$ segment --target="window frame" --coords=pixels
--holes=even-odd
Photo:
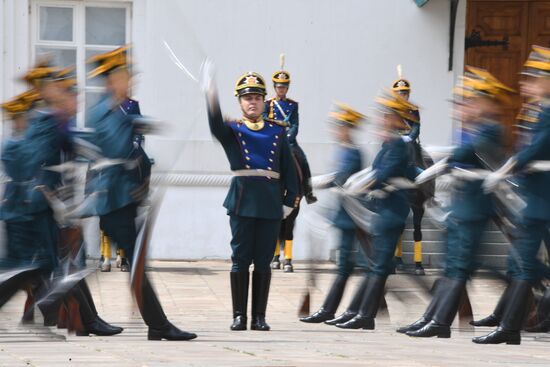
[[[85,126],[86,92],[102,92],[105,88],[98,86],[86,86],[86,52],[89,50],[95,50],[107,52],[121,46],[119,45],[104,45],[86,44],[86,7],[114,8],[121,8],[125,9],[125,44],[132,43],[133,4],[132,0],[42,0],[32,0],[30,7],[31,11],[30,32],[30,50],[31,66],[35,63],[37,54],[36,47],[49,47],[59,49],[71,49],[76,51],[76,65],[78,92],[78,109],[75,126],[73,130],[85,132],[93,131],[93,129]],[[60,41],[40,40],[40,7],[51,7],[73,8],[73,39],[71,42],[67,41]]]

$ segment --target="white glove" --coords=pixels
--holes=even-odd
[[[506,179],[515,166],[516,162],[514,157],[512,157],[498,170],[489,174],[485,179],[482,185],[483,190],[487,193],[491,192],[495,190],[500,181]]]
[[[411,142],[413,140],[408,136],[403,136],[401,137],[404,142],[407,143]]]
[[[482,185],[484,192],[487,193],[493,192],[499,183],[503,180],[505,176],[499,171],[494,171],[496,172],[491,172],[485,179]]]
[[[285,219],[291,214],[294,209],[294,208],[283,205],[283,219]]]
[[[387,192],[383,190],[377,189],[378,190],[373,190],[368,192],[367,195],[367,199],[371,200],[378,199],[383,199],[387,197],[388,195],[388,193]]]
[[[208,93],[212,89],[214,80],[215,72],[215,68],[214,64],[212,60],[207,57],[201,66],[199,84],[201,89],[204,93]]]
[[[311,184],[312,188],[318,189],[325,188],[331,184],[334,180],[336,177],[336,173],[330,173],[328,174],[315,176],[311,178]]]

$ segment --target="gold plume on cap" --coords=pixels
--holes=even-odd
[[[285,55],[286,54],[282,53],[280,55],[280,69],[283,70],[284,70],[285,60]]]
[[[35,89],[31,89],[27,91],[16,96],[10,100],[6,102],[1,104],[1,106],[9,115],[13,116],[18,114],[27,112],[32,106],[34,102],[40,99],[39,94]]]
[[[392,90],[385,90],[375,101],[382,106],[387,110],[397,114],[401,117],[410,121],[418,122],[418,118],[412,112],[419,108],[402,97],[396,92]]]
[[[104,53],[92,56],[87,61],[87,63],[93,63],[97,65],[93,70],[88,73],[88,78],[92,78],[115,69],[127,67],[130,61],[127,52],[130,49],[131,45],[125,45],[114,50]]]
[[[365,118],[365,116],[348,105],[340,102],[336,102],[334,103],[336,110],[329,112],[329,117],[336,123],[346,124],[356,128]]]

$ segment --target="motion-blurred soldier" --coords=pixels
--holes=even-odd
[[[129,260],[133,258],[137,235],[135,222],[138,204],[147,193],[148,183],[147,171],[140,165],[150,163],[134,143],[135,135],[149,131],[150,127],[137,115],[130,115],[123,107],[126,102],[129,81],[131,77],[127,55],[129,47],[125,46],[107,53],[94,56],[89,61],[94,67],[88,77],[104,77],[107,88],[107,92],[99,102],[89,111],[89,124],[94,127],[93,141],[101,150],[104,157],[113,160],[138,160],[138,166],[129,168],[124,165],[114,165],[103,170],[99,179],[95,181],[94,192],[98,193],[96,212],[100,218],[100,229],[124,250]],[[196,334],[183,331],[169,322],[147,276],[144,273],[141,291],[143,296],[138,304],[142,317],[149,328],[148,333],[148,340],[188,340],[196,338]],[[125,91],[119,94],[113,91]]]
[[[33,246],[35,244],[29,236],[31,233],[30,228],[32,224],[31,217],[25,214],[25,200],[27,192],[24,183],[28,176],[23,169],[21,149],[22,151],[25,143],[24,136],[28,123],[28,114],[33,105],[39,98],[38,91],[31,89],[2,104],[6,118],[12,122],[11,135],[3,144],[2,155],[2,161],[5,172],[10,179],[5,185],[2,203],[0,207],[0,220],[4,220],[6,231],[7,254],[3,262],[6,267],[24,266],[30,264],[32,259],[38,256],[41,250]],[[34,321],[34,310],[35,294],[37,287],[37,279],[29,278],[27,283],[21,282],[21,287],[26,291],[27,295],[22,319],[22,323],[29,323]],[[8,292],[2,287],[2,304],[7,300]]]
[[[364,186],[369,192],[368,197],[368,208],[376,214],[371,225],[370,235],[373,253],[372,258],[373,264],[359,291],[365,290],[357,315],[347,322],[336,324],[337,327],[347,329],[375,329],[374,321],[381,302],[387,277],[396,270],[393,260],[394,253],[399,238],[404,229],[405,221],[409,213],[408,193],[402,190],[386,190],[386,186],[392,186],[390,181],[407,177],[409,159],[408,150],[405,142],[397,132],[404,127],[404,119],[415,121],[415,117],[410,113],[411,105],[395,92],[391,91],[376,99],[381,112],[380,118],[381,124],[380,133],[383,137],[383,144],[372,165],[372,176]]]
[[[131,87],[129,78],[118,78],[115,84],[108,82],[106,85],[107,91],[121,100],[120,107],[122,111],[128,115],[141,115],[139,102],[129,97]],[[148,186],[148,182],[151,168],[150,160],[142,146],[145,139],[144,134],[136,134],[134,137],[134,147],[139,153],[143,160],[140,167],[145,171],[142,175],[144,180],[143,185]],[[102,230],[100,234],[101,256],[101,272],[109,272],[111,269],[111,259],[112,251],[111,240]],[[125,255],[124,249],[117,247],[116,252],[117,256],[116,265],[123,272],[128,272],[129,268],[128,261]],[[147,191],[146,186],[142,190]]]
[[[541,111],[533,128],[530,144],[523,147],[505,164],[486,179],[484,186],[486,190],[493,190],[509,173],[518,177],[519,193],[526,203],[521,212],[516,234],[512,244],[508,273],[512,280],[501,298],[503,311],[501,315],[495,315],[494,321],[498,323],[498,328],[485,336],[473,338],[473,343],[484,344],[520,344],[521,340],[520,331],[525,320],[530,302],[531,286],[540,280],[540,266],[536,256],[543,238],[548,230],[550,223],[550,172],[534,172],[528,169],[533,161],[550,160],[550,49],[533,45],[533,50],[524,66],[523,73],[540,103]]]
[[[326,322],[331,325],[348,321],[356,315],[364,290],[356,291],[356,300],[352,302],[347,311],[341,316],[335,319],[335,314],[342,298],[347,282],[355,267],[353,256],[354,245],[357,240],[357,227],[347,212],[341,198],[340,206],[333,220],[334,226],[340,230],[340,241],[338,249],[338,267],[336,276],[321,308],[311,315],[300,319],[300,321],[308,323],[317,323]],[[331,121],[334,125],[333,129],[338,143],[338,149],[336,153],[336,160],[337,164],[336,173],[333,180],[316,185],[316,188],[342,187],[349,177],[362,169],[362,157],[360,148],[354,142],[354,138],[362,121],[364,116],[346,105],[338,105],[336,111],[331,112],[330,117]]]
[[[417,322],[396,331],[415,337],[436,337],[445,338],[450,337],[450,327],[457,312],[465,289],[466,283],[474,269],[475,256],[480,247],[482,235],[490,219],[495,216],[494,199],[491,195],[484,192],[482,188],[483,179],[465,179],[457,178],[453,190],[449,217],[447,221],[447,256],[444,276],[438,280],[433,298],[423,316]],[[456,90],[459,99],[455,108],[462,114],[465,131],[472,138],[466,139],[453,152],[448,160],[449,167],[470,170],[492,170],[504,160],[502,114],[505,103],[509,102],[508,93],[513,91],[484,70],[467,66],[467,73],[463,78],[462,83]]]

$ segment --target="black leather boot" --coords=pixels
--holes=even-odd
[[[345,329],[365,329],[372,330],[375,328],[375,324],[374,320],[380,305],[380,301],[384,293],[385,282],[387,278],[378,276],[369,276],[363,300],[358,314],[354,318],[347,322],[339,324],[336,324],[337,327]]]
[[[35,287],[32,282],[28,282],[30,283],[24,288],[27,294],[27,298],[25,302],[24,308],[23,315],[21,319],[21,324],[34,324],[34,317],[35,295]]]
[[[325,324],[334,326],[335,325],[344,323],[352,319],[356,316],[359,311],[360,306],[365,293],[366,287],[368,281],[366,275],[361,281],[346,311],[337,317],[333,319],[325,321]]]
[[[78,304],[80,317],[82,321],[83,330],[76,330],[76,336],[87,336],[90,334],[94,334],[100,336],[110,336],[118,334],[122,332],[123,328],[109,324],[98,316],[93,300],[85,282],[82,281],[77,284],[71,292],[71,294]]]
[[[498,326],[502,317],[505,308],[509,299],[510,295],[510,285],[508,285],[499,300],[492,314],[480,320],[474,321],[476,320],[470,321],[470,325],[478,327],[493,327]]]
[[[137,303],[141,314],[145,322],[149,327],[148,334],[148,340],[161,340],[163,339],[175,341],[191,340],[198,336],[194,333],[187,332],[181,330],[168,321],[156,294],[146,274],[143,274],[142,293],[143,300],[142,304]],[[131,258],[132,254],[127,252],[128,258]]]
[[[465,284],[465,280],[449,279],[445,280],[445,286],[440,295],[441,298],[437,305],[435,312],[431,321],[424,326],[417,330],[412,330],[405,333],[409,336],[416,337],[431,337],[436,336],[439,338],[450,338],[450,327],[458,310],[459,304],[464,290]]]
[[[76,336],[87,336],[90,334],[101,336],[110,336],[118,334],[122,332],[123,328],[109,324],[103,320],[98,316],[97,316],[90,322],[83,323],[85,329],[76,331]]]
[[[343,295],[344,291],[348,278],[347,276],[337,275],[327,295],[323,304],[320,309],[313,314],[309,316],[300,318],[300,321],[308,323],[320,323],[324,322],[328,320],[334,319],[336,311]]]
[[[414,331],[418,330],[423,327],[430,322],[434,314],[441,297],[442,290],[444,290],[445,286],[445,281],[449,278],[442,277],[437,280],[433,286],[432,299],[430,303],[424,313],[423,316],[411,324],[403,327],[398,328],[396,331],[400,333],[406,333],[409,331]]]
[[[550,288],[547,288],[537,308],[537,317],[539,321],[537,324],[529,328],[525,328],[525,331],[529,332],[540,333],[550,332]]]
[[[230,328],[230,329],[235,331],[240,330],[247,330],[247,305],[248,299],[249,277],[249,272],[231,272],[230,277],[233,308],[233,315],[234,321]]]
[[[153,327],[149,327],[148,334],[148,340],[161,340],[163,339],[171,341],[183,341],[195,339],[198,336],[194,333],[187,332],[181,330],[166,320],[167,324],[160,328]]]
[[[266,323],[265,318],[271,279],[271,273],[261,273],[254,270],[252,278],[252,311],[251,330],[268,331],[270,330],[270,326]]]
[[[506,307],[499,327],[492,332],[484,336],[472,338],[472,341],[477,344],[498,344],[502,343],[519,345],[521,342],[521,336],[520,331],[527,315],[530,302],[531,286],[527,281],[519,280],[513,280],[510,285],[510,292]]]

